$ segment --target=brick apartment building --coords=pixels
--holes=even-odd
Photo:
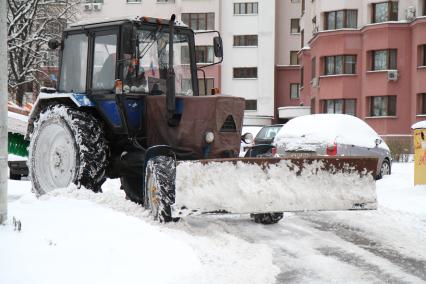
[[[300,102],[311,107],[311,112],[320,113],[345,113],[355,115],[363,119],[375,129],[381,136],[407,136],[411,134],[410,126],[417,121],[425,120],[426,114],[426,0],[374,1],[369,0],[351,1],[337,1],[325,0],[305,1],[301,0],[300,32],[301,42],[299,56],[301,77],[300,94]]]

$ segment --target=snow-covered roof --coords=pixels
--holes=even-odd
[[[352,115],[338,114],[312,114],[298,117],[291,120],[284,125],[278,133],[274,142],[277,146],[284,145],[291,148],[292,145],[311,143],[317,143],[326,145],[335,143],[342,144],[354,145],[371,148],[375,147],[375,139],[382,139],[370,126],[360,119]],[[378,147],[389,150],[388,146],[383,142]]]
[[[169,24],[169,19],[154,18],[150,17],[140,16],[128,16],[124,17],[119,17],[97,18],[92,18],[87,20],[83,20],[72,24],[69,26],[72,28],[85,26],[92,25],[104,24],[109,23],[130,22],[141,21],[153,23],[168,24]],[[184,27],[188,27],[180,22],[176,21],[176,25],[179,26]]]
[[[426,120],[418,122],[414,124],[413,124],[411,128],[414,129],[420,129],[425,128],[426,130]]]

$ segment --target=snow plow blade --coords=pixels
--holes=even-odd
[[[224,212],[241,214],[248,213],[293,212],[298,211],[321,211],[373,209],[377,209],[375,181],[378,159],[369,157],[305,157],[303,158],[243,158],[191,161],[178,162],[176,169],[175,198],[172,208],[172,216],[179,217],[195,214]]]

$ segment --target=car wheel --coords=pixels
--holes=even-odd
[[[379,179],[383,178],[383,176],[388,175],[390,174],[391,170],[390,163],[388,162],[390,161],[384,160],[381,166],[379,175]]]

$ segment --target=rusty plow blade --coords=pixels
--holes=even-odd
[[[377,209],[375,179],[378,159],[369,157],[310,157],[308,158],[244,158],[209,160],[179,162],[176,169],[175,199],[172,210],[174,216],[182,216],[200,213],[222,212],[233,213],[259,213],[305,211],[342,210]]]

